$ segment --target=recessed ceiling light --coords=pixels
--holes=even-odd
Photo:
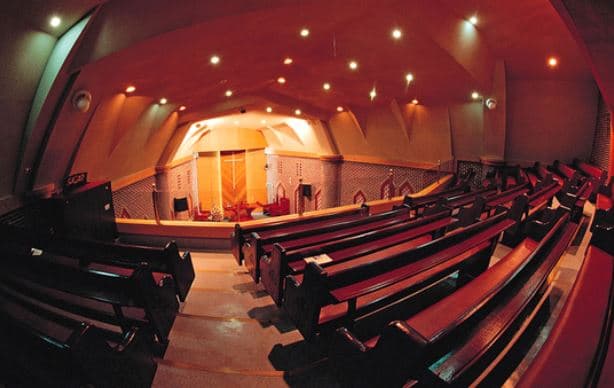
[[[548,66],[552,68],[557,67],[558,65],[558,59],[555,57],[550,57],[547,62]]]
[[[477,91],[473,91],[475,92],[472,92],[471,97],[472,99],[477,100],[480,96],[478,92]]]
[[[478,19],[476,15],[474,15],[469,18],[469,22],[473,25],[477,25],[478,21]]]
[[[377,94],[375,87],[370,91],[369,95],[372,102],[375,98],[376,98]]]
[[[233,94],[232,90],[228,90],[225,92],[225,96],[227,97],[231,97]]]
[[[414,99],[410,102],[414,105],[416,105],[420,102],[416,99]]]
[[[327,82],[323,84],[323,89],[327,91],[331,89],[331,87],[330,83]]]
[[[271,113],[273,111],[272,107],[268,106],[267,108],[266,106],[266,111],[267,113]]]
[[[348,63],[348,67],[352,70],[356,70],[358,67],[358,63],[355,61],[353,60]]]
[[[125,89],[126,94],[127,93],[133,93],[136,89],[136,87],[131,85],[129,86]]]
[[[303,112],[299,109],[297,109],[294,111],[295,115],[300,116],[302,113]]]
[[[210,58],[210,63],[214,65],[216,65],[220,63],[220,57],[217,55],[212,55]]]
[[[308,37],[310,33],[309,29],[305,28],[302,28],[300,31],[300,36],[304,38]]]
[[[279,77],[278,76],[277,81],[280,84],[284,84],[286,83],[286,79],[283,77]]]
[[[187,107],[183,105],[179,107],[178,110],[180,111],[184,111],[188,108]]]
[[[52,18],[51,16],[49,23],[51,27],[55,28],[59,27],[61,23],[61,19],[57,16],[53,16]]]
[[[344,110],[345,109],[341,106],[337,106],[336,110],[339,112],[343,112]]]
[[[286,57],[283,61],[283,62],[285,65],[289,65],[293,63],[293,59],[289,57]]]
[[[159,101],[159,102],[162,106],[163,105],[167,104],[168,100],[167,99],[163,97],[163,99],[162,97]]]
[[[414,77],[412,73],[407,73],[405,76],[406,81],[408,84],[412,82],[414,79]]]
[[[400,29],[396,28],[392,30],[391,34],[393,38],[398,40],[399,39],[402,37],[402,31]]]

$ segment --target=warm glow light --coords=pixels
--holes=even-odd
[[[266,111],[267,113],[271,113],[273,111],[272,107],[268,106],[267,108],[266,106]]]
[[[414,77],[412,73],[407,73],[405,77],[406,81],[408,84],[412,82],[414,79]]]
[[[300,36],[304,38],[308,37],[310,33],[309,29],[305,28],[302,28],[300,31]]]
[[[159,101],[159,103],[162,105],[164,105],[169,101],[165,98],[161,98]]]
[[[129,86],[125,89],[126,94],[127,93],[133,93],[136,89],[136,87],[131,85]]]
[[[52,16],[49,22],[49,23],[51,27],[55,28],[59,27],[61,23],[61,19],[57,16]]]
[[[330,83],[324,83],[323,85],[323,89],[327,91],[331,89],[331,87]]]
[[[286,83],[286,79],[283,77],[278,77],[277,82],[280,84],[284,84]]]
[[[238,126],[239,125],[239,121],[237,120],[235,120],[234,123],[235,126]]]
[[[548,66],[552,68],[557,67],[558,65],[558,59],[555,57],[550,57],[547,62]]]
[[[297,109],[294,111],[295,115],[300,116],[302,113],[303,112],[299,109]]]
[[[187,107],[182,105],[183,106],[181,106],[177,109],[180,111],[184,111],[188,108]]]
[[[358,68],[358,64],[357,62],[352,60],[352,61],[349,62],[348,65],[351,70],[356,70]]]
[[[375,87],[370,91],[369,95],[372,101],[374,100],[377,95],[377,93]]]
[[[420,102],[416,99],[414,99],[410,102],[414,105],[416,105]]]
[[[345,109],[341,106],[339,106],[335,109],[339,112],[343,112],[344,110]]]
[[[477,16],[474,15],[469,18],[469,22],[473,25],[477,25],[478,21],[478,20]]]
[[[219,64],[220,61],[220,57],[216,55],[212,55],[214,56],[211,56],[210,61],[211,64],[215,65]]]
[[[289,57],[286,57],[283,62],[285,65],[289,65],[293,63],[293,59]]]
[[[472,92],[471,97],[472,99],[477,100],[480,96],[478,92],[477,91],[473,91],[475,92]]]
[[[228,90],[225,92],[225,96],[227,97],[231,97],[233,94],[232,90]]]
[[[261,119],[261,124],[264,125],[268,122],[267,121],[263,119],[262,121]]]
[[[397,28],[393,30],[391,34],[394,39],[400,39],[402,36],[402,31],[399,29]]]

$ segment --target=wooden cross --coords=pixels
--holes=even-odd
[[[236,188],[236,164],[237,162],[241,162],[244,160],[242,159],[237,159],[235,158],[235,154],[232,154],[232,158],[229,160],[224,160],[224,162],[228,162],[232,163],[232,182],[233,192]]]

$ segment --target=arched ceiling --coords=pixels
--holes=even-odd
[[[233,111],[249,102],[252,109],[262,109],[269,104],[285,106],[287,115],[295,107],[318,117],[333,113],[337,106],[365,109],[378,104],[388,104],[394,99],[404,104],[416,98],[422,103],[436,105],[467,101],[472,90],[490,93],[495,61],[504,60],[509,78],[591,80],[591,73],[574,41],[548,0],[491,1],[487,0],[373,0],[360,2],[343,0],[187,2],[112,0],[104,4],[92,28],[93,34],[86,38],[74,64],[83,68],[82,82],[98,93],[117,93],[131,83],[137,87],[136,94],[168,98],[171,104],[188,106],[184,114],[192,119],[218,116],[221,110]],[[557,70],[548,69],[544,62],[549,55],[560,57],[561,65]],[[392,28],[400,28],[404,34],[400,40],[391,39]],[[310,36],[302,39],[298,33],[302,27],[309,27]],[[221,62],[215,67],[209,61],[212,54],[221,56]],[[476,27],[465,20],[474,14],[480,19]],[[406,85],[405,76],[410,71],[416,78],[410,85]],[[349,71],[349,60],[357,60],[358,71]],[[368,94],[375,87],[377,96],[372,102]],[[282,86],[275,81],[281,75],[287,80]],[[292,65],[283,65],[285,56],[293,59]],[[332,85],[328,93],[321,86],[326,82]],[[224,94],[229,88],[234,95],[228,99]]]

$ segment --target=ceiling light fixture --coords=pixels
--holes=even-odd
[[[128,86],[125,90],[126,93],[133,93],[136,89],[136,87],[132,85]]]
[[[168,101],[166,97],[165,99],[164,97],[159,100],[160,105],[164,105],[167,104]]]
[[[473,91],[475,92],[472,92],[471,97],[472,99],[477,100],[480,96],[478,92],[477,91]]]
[[[210,63],[214,65],[215,65],[219,64],[221,59],[220,58],[218,55],[212,55],[210,58]]]
[[[303,112],[299,109],[297,109],[294,111],[295,115],[300,116],[302,113]]]
[[[289,57],[286,57],[283,61],[284,64],[287,65],[291,65],[293,63],[293,59]]]
[[[376,98],[377,94],[375,87],[374,86],[372,90],[371,90],[369,94],[371,101],[372,101]]]
[[[305,28],[302,28],[300,31],[300,36],[304,38],[308,37],[310,33],[309,29]]]
[[[412,73],[407,73],[405,76],[405,77],[407,84],[411,83],[414,79],[414,77]]]
[[[473,25],[477,25],[478,21],[478,19],[476,15],[474,15],[469,18],[469,22]]]
[[[420,104],[419,103],[418,99],[414,99],[410,102],[414,105]]]
[[[180,111],[184,111],[188,108],[187,107],[183,105],[179,107],[178,110]]]
[[[268,106],[267,108],[266,106],[266,112],[268,113],[272,113],[273,110],[272,107]]]
[[[396,39],[397,40],[401,38],[402,36],[402,31],[400,29],[396,28],[392,30],[391,34],[392,38]]]
[[[341,106],[337,106],[336,110],[338,111],[336,112],[343,112],[344,110],[345,109]]]
[[[323,89],[327,91],[328,91],[332,88],[331,87],[330,83],[327,82],[323,84]]]
[[[278,76],[277,81],[280,84],[284,84],[286,83],[286,79],[283,77],[279,77]]]
[[[52,18],[51,16],[49,23],[51,27],[55,28],[59,27],[61,23],[61,19],[57,16],[53,16]]]
[[[549,67],[554,68],[558,66],[558,60],[557,58],[552,56],[553,57],[549,57],[547,63]]]
[[[225,96],[227,97],[231,97],[233,94],[232,90],[228,90],[225,92]]]
[[[355,61],[353,60],[348,63],[348,67],[352,70],[356,70],[358,67],[358,63]]]

